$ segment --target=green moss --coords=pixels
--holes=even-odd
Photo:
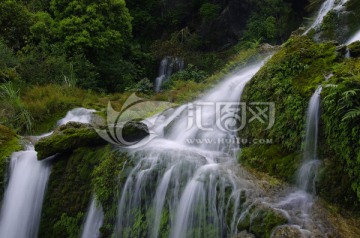
[[[254,146],[248,148],[244,148],[241,152],[239,159],[241,163],[262,172],[265,172],[272,176],[288,181],[292,181],[295,179],[294,176],[299,166],[301,158],[300,154],[289,153],[283,151],[280,145],[273,145],[269,146],[261,145]]]
[[[98,165],[104,152],[104,147],[96,147],[92,148],[78,148],[68,155],[63,154],[55,160],[50,177],[47,191],[44,200],[39,237],[51,237],[63,238],[79,236],[81,225],[92,194],[91,180],[94,167]],[[77,229],[74,229],[65,224],[75,225]],[[74,220],[77,223],[73,224]]]
[[[306,112],[311,96],[319,84],[323,84],[321,108],[321,121],[318,147],[319,151],[319,157],[323,162],[323,166],[317,182],[317,189],[320,195],[329,201],[333,202],[350,209],[356,210],[360,201],[360,145],[360,60],[356,58],[347,59],[336,57],[335,46],[331,43],[316,43],[307,36],[291,38],[258,73],[246,87],[241,101],[248,102],[274,102],[276,106],[275,125],[269,130],[263,130],[263,125],[256,122],[249,124],[240,133],[240,138],[246,138],[250,141],[254,138],[272,139],[274,143],[270,145],[250,145],[243,150],[240,160],[243,164],[285,180],[292,181],[301,159],[302,139],[305,133]],[[332,77],[328,81],[324,78],[331,73]]]
[[[131,164],[127,159],[126,153],[112,151],[108,145],[104,150],[100,164],[94,170],[92,174],[93,179],[92,184],[97,199],[102,205],[104,213],[104,221],[103,225],[100,229],[103,237],[111,237],[116,223],[117,215],[117,208],[119,196],[122,187],[121,186],[125,181],[127,176],[130,172],[130,168]]]
[[[99,145],[104,144],[107,142],[100,138],[93,127],[84,124],[71,122],[65,125],[61,126],[51,135],[43,138],[38,141],[35,145],[35,149],[38,153],[38,159],[41,160],[53,155],[60,153],[68,152],[76,148],[89,145]]]
[[[2,199],[5,187],[5,175],[8,165],[8,159],[12,153],[21,149],[21,146],[19,138],[13,131],[6,127],[2,125],[0,125],[0,200]]]
[[[349,45],[348,47],[350,54],[351,57],[360,57],[360,41],[356,41],[358,42],[355,42]]]
[[[252,205],[248,212],[238,225],[238,230],[247,230],[251,233],[258,237],[266,238],[270,238],[274,228],[288,223],[288,221],[284,214],[270,207],[260,203]]]
[[[123,183],[129,172],[131,164],[127,162],[127,157],[125,153],[114,151],[110,145],[90,148],[82,147],[76,149],[71,152],[63,154],[54,159],[47,192],[45,196],[40,227],[40,232],[39,237],[52,237],[56,238],[67,237],[79,237],[80,233],[80,229],[83,223],[91,197],[95,193],[98,202],[102,205],[105,217],[103,226],[100,230],[103,238],[111,237],[116,223],[117,207],[118,197]]]

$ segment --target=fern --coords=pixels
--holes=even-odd
[[[353,119],[358,118],[356,117],[360,117],[360,107],[359,107],[352,109],[347,112],[342,119],[342,121]]]

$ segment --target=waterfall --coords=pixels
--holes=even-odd
[[[159,92],[161,89],[162,84],[167,81],[174,72],[183,70],[184,66],[184,61],[182,58],[172,57],[167,56],[162,60],[159,67],[159,71],[158,76],[155,80],[155,92]]]
[[[28,238],[37,237],[38,228],[45,189],[50,173],[50,164],[46,161],[37,161],[37,157],[33,146],[29,145],[25,151],[17,152],[11,156],[10,173],[10,179],[5,193],[0,216],[0,237],[13,238]]]
[[[163,132],[163,137],[159,137],[140,148],[129,149],[129,155],[136,164],[124,184],[118,206],[118,217],[115,236],[124,238],[129,237],[169,237],[173,238],[198,237],[230,237],[237,233],[237,225],[242,213],[250,204],[252,199],[258,192],[248,174],[237,166],[232,153],[236,146],[221,142],[237,135],[228,131],[223,131],[216,120],[216,114],[215,103],[239,102],[243,90],[246,84],[261,67],[264,61],[244,69],[225,79],[223,83],[195,102],[180,107],[167,114],[165,118],[154,130]],[[194,126],[186,130],[190,118],[200,116],[206,131]],[[236,111],[230,111],[224,123],[228,126],[235,125]],[[217,143],[191,144],[192,139],[216,140]],[[203,110],[192,111],[200,106],[204,106]]]
[[[310,27],[308,28],[304,34],[307,34],[310,30],[318,27],[322,22],[324,18],[335,6],[335,4],[336,0],[326,0],[322,5],[314,21]]]
[[[89,208],[87,214],[84,226],[82,232],[81,238],[97,238],[101,235],[99,230],[101,227],[103,223],[104,217],[103,211],[100,204],[97,204],[95,197],[93,197]]]
[[[309,105],[307,114],[306,131],[305,143],[303,155],[303,163],[300,169],[298,177],[297,182],[298,187],[304,191],[314,194],[315,192],[315,180],[319,163],[317,156],[318,130],[319,119],[320,107],[320,94],[322,90],[321,85],[315,92],[312,96]]]
[[[348,45],[356,41],[360,41],[360,30],[354,34],[346,43],[346,45]]]
[[[315,183],[320,162],[317,157],[318,130],[320,109],[320,94],[323,88],[320,86],[311,97],[308,107],[306,125],[306,135],[304,140],[303,161],[297,176],[297,186],[299,190],[291,193],[284,199],[274,206],[278,208],[287,210],[287,212],[294,222],[300,219],[300,223],[307,224],[310,210],[313,205],[313,195],[315,195]]]
[[[325,16],[332,10],[340,10],[348,0],[343,0],[339,1],[335,0],[326,0],[321,6],[317,14],[315,19],[311,25],[305,32],[304,34],[307,34],[310,30],[318,28],[322,23],[324,19]]]
[[[33,144],[29,144],[24,151],[17,152],[13,153],[11,157],[9,182],[6,188],[1,208],[0,219],[0,237],[13,238],[33,238],[37,237],[42,205],[51,169],[49,159],[42,161],[38,161],[36,152]],[[66,117],[58,122],[59,126],[71,121],[89,122],[93,111],[81,108],[77,108],[69,112]],[[52,132],[39,136],[32,137],[35,141],[52,134]]]

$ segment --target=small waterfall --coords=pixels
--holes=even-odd
[[[345,3],[349,0],[343,0],[339,1],[335,0],[326,0],[321,6],[318,12],[314,21],[309,28],[305,31],[304,35],[306,35],[310,30],[318,28],[322,23],[324,19],[325,16],[332,10],[337,10],[337,11],[343,8]]]
[[[314,21],[310,27],[306,30],[304,34],[306,34],[312,29],[316,28],[321,25],[322,22],[324,18],[335,6],[335,4],[336,0],[326,0],[322,5]]]
[[[298,173],[297,180],[297,186],[300,190],[295,191],[289,195],[283,200],[276,205],[276,207],[287,210],[293,219],[297,219],[296,217],[300,215],[300,220],[304,220],[300,223],[306,223],[309,215],[308,215],[313,203],[313,196],[316,192],[315,185],[318,169],[320,162],[317,157],[318,130],[320,109],[320,94],[323,88],[320,86],[311,97],[307,112],[306,129],[306,134],[304,142],[303,161]]]
[[[183,70],[184,66],[184,60],[181,58],[176,57],[172,57],[166,56],[161,62],[159,68],[159,72],[158,76],[155,80],[155,92],[159,92],[161,89],[162,84],[168,80],[169,80],[170,76],[175,72]]]
[[[12,153],[10,167],[10,178],[5,192],[0,215],[0,237],[13,238],[37,238],[42,206],[47,184],[51,170],[51,166],[48,160],[38,161],[36,152],[33,144],[29,144],[24,151]],[[64,124],[70,121],[79,121],[85,123],[90,121],[92,110],[80,108],[68,112],[67,116],[58,122],[58,126]],[[35,141],[52,134],[52,132],[39,136],[33,137]]]
[[[346,45],[348,45],[356,41],[360,41],[360,30],[354,34],[346,43]]]
[[[226,132],[217,128],[216,115],[216,109],[210,106],[200,112],[204,127],[210,126],[213,130],[204,131],[195,126],[186,131],[189,115],[194,115],[192,108],[200,107],[202,102],[238,102],[246,84],[261,67],[264,61],[244,69],[226,79],[217,87],[202,98],[191,104],[182,106],[169,113],[159,125],[155,125],[155,131],[163,131],[163,138],[158,137],[140,148],[129,149],[129,154],[136,165],[128,177],[123,187],[118,207],[118,217],[115,237],[123,238],[132,237],[149,237],[153,238],[162,237],[180,238],[191,237],[230,237],[237,233],[237,225],[242,213],[251,202],[251,198],[257,194],[258,190],[247,173],[237,166],[232,153],[232,145],[217,142],[233,137],[234,133]],[[213,139],[218,143],[191,144],[187,141],[194,138],[201,139]],[[233,125],[236,111],[230,111],[226,122],[228,126]],[[140,228],[138,223],[146,225],[146,227]]]
[[[318,133],[318,129],[320,108],[320,94],[322,90],[321,85],[315,92],[311,98],[310,103],[308,108],[307,121],[306,131],[305,144],[303,155],[303,163],[300,169],[297,181],[297,184],[299,188],[312,194],[316,193],[315,192],[315,182],[316,174],[319,163],[317,156]]]
[[[46,186],[50,172],[50,164],[46,161],[38,161],[34,147],[30,144],[25,151],[17,152],[11,156],[10,177],[9,183],[6,190],[1,210],[0,221],[0,237],[13,238],[33,238],[37,237],[41,211]]]
[[[99,230],[100,229],[102,225],[104,220],[104,216],[102,208],[100,204],[97,204],[96,199],[93,197],[89,208],[87,214],[85,222],[82,233],[81,238],[97,238],[101,235]]]

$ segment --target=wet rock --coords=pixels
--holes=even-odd
[[[348,47],[350,54],[351,57],[360,57],[360,41],[357,41],[353,43],[348,46]]]
[[[80,147],[97,145],[106,144],[106,141],[99,137],[95,130],[93,126],[76,122],[70,122],[57,128],[52,135],[43,138],[38,141],[35,145],[35,149],[38,153],[38,159],[41,160],[53,155],[66,152],[71,151],[76,148]]]
[[[347,46],[345,45],[340,45],[336,47],[336,51],[339,57],[340,56],[345,56],[347,53]]]
[[[252,234],[247,232],[247,231],[243,231],[238,234],[232,237],[233,238],[254,238],[256,237]]]
[[[239,230],[247,230],[253,234],[257,237],[269,238],[276,227],[283,225],[288,223],[288,220],[284,213],[269,206],[269,205],[261,203],[262,202],[257,202],[250,207],[242,220],[239,222],[238,227]]]
[[[284,225],[286,226],[283,226],[276,228],[271,238],[305,238],[308,236],[303,235],[300,229],[294,226]]]

